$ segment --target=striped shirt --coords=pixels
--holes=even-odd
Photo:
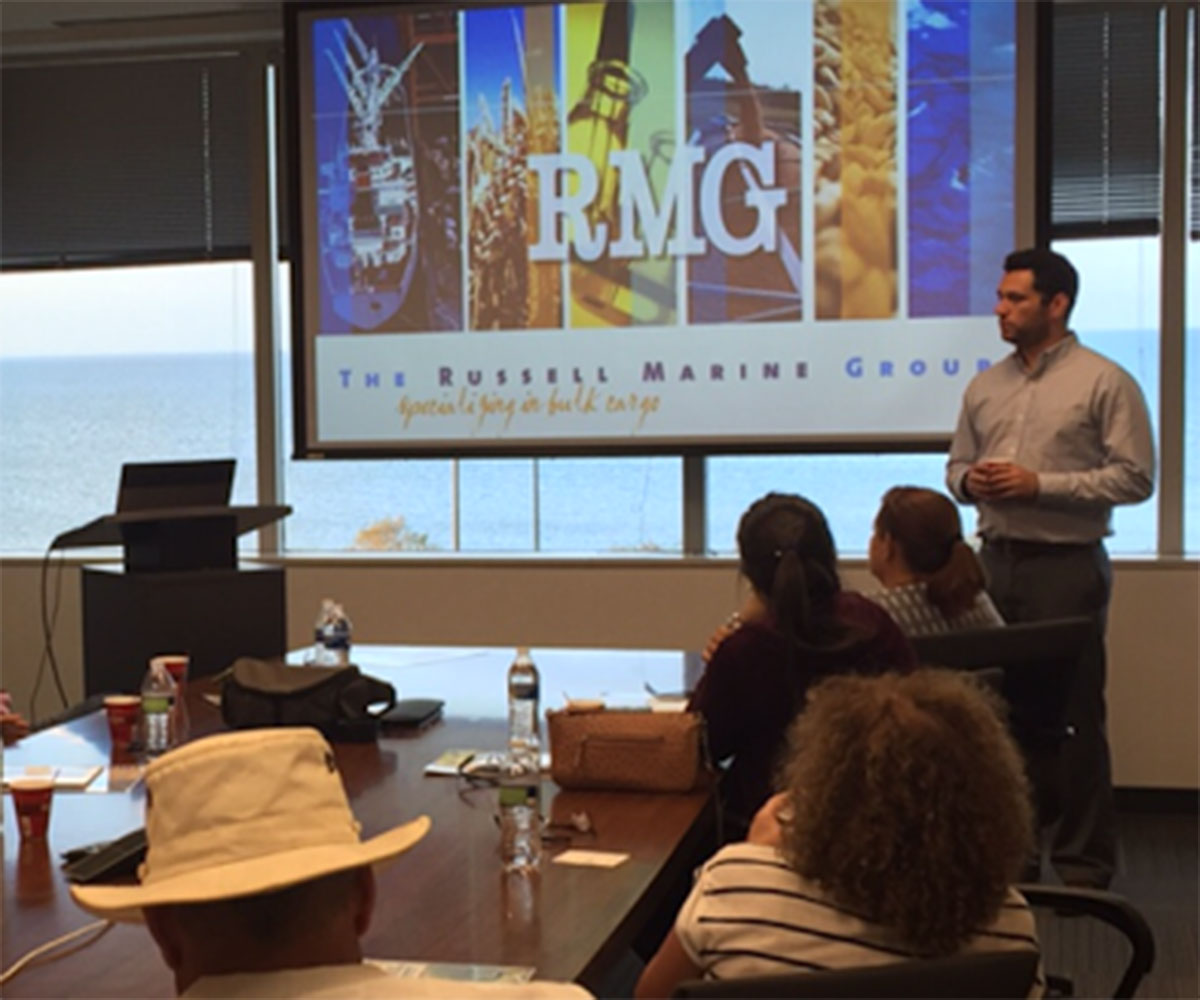
[[[889,930],[831,902],[819,887],[796,874],[773,847],[743,842],[726,846],[705,864],[677,919],[675,929],[685,952],[706,978],[724,979],[875,966],[917,957]],[[964,953],[1019,948],[1039,950],[1033,915],[1023,897],[1012,888],[994,921],[966,942]],[[1045,985],[1040,969],[1030,997],[1042,997]]]
[[[905,635],[910,637],[952,632],[969,629],[1002,626],[1006,623],[985,591],[979,591],[971,608],[951,618],[947,618],[929,599],[926,582],[912,582],[865,595],[871,600],[885,609],[897,624]]]

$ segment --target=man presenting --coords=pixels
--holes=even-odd
[[[976,503],[988,591],[1008,623],[1086,615],[1097,621],[1098,641],[1081,659],[1070,698],[1067,722],[1076,731],[1063,748],[1062,814],[1054,832],[1050,858],[1066,884],[1104,888],[1110,883],[1116,864],[1116,833],[1104,704],[1105,661],[1103,638],[1112,573],[1102,538],[1111,532],[1111,507],[1145,500],[1154,490],[1154,440],[1145,403],[1136,382],[1116,364],[1081,345],[1066,325],[1078,291],[1078,273],[1066,258],[1045,248],[1017,251],[1006,257],[995,309],[1003,339],[1016,349],[1008,357],[976,375],[966,390],[947,465],[947,486],[959,500]]]

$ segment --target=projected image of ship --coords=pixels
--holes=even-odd
[[[418,42],[397,66],[382,62],[378,49],[367,45],[349,20],[342,20],[336,48],[324,50],[347,100],[348,134],[331,159],[320,164],[318,188],[322,273],[334,312],[358,328],[375,329],[395,315],[406,302],[418,262],[419,198],[404,76],[423,47]]]

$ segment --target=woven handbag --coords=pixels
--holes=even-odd
[[[704,719],[696,712],[656,712],[634,709],[610,709],[602,708],[549,710],[547,716],[551,761],[551,777],[563,789],[597,789],[684,792],[704,786],[708,773]]]

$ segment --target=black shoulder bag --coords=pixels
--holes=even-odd
[[[222,717],[230,728],[238,729],[275,726],[310,726],[318,729],[332,742],[367,742],[378,738],[381,716],[396,704],[396,692],[391,684],[363,674],[353,665],[335,667],[289,666],[281,662],[242,657],[235,661],[223,684],[221,696]]]

